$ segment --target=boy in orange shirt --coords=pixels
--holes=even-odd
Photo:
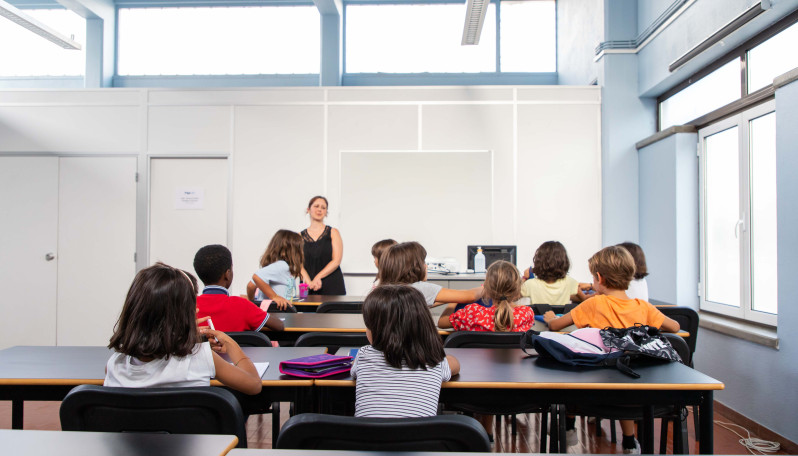
[[[650,303],[637,299],[631,299],[627,296],[626,291],[635,273],[634,259],[625,248],[617,246],[611,246],[600,250],[589,259],[588,263],[593,279],[593,287],[597,295],[588,299],[565,315],[558,317],[550,311],[543,316],[551,331],[557,331],[573,324],[580,328],[586,327],[601,328],[609,327],[618,328],[625,328],[640,324],[652,326],[668,332],[678,332],[679,323],[666,316]],[[625,454],[640,454],[640,448],[634,436],[634,422],[630,420],[620,420],[623,436],[622,446]]]

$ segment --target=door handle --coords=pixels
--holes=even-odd
[[[51,252],[48,252],[45,256],[45,260],[49,262],[55,259],[55,255]]]
[[[736,239],[740,238],[739,237],[740,231],[744,231],[745,229],[745,224],[744,220],[741,219],[736,222],[734,230],[735,238]]]

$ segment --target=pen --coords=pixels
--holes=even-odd
[[[210,328],[210,329],[215,331],[215,328],[213,324],[211,319],[209,317],[207,321]],[[214,340],[218,343],[218,339],[214,336]]]

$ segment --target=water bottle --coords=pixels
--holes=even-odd
[[[294,300],[296,296],[296,279],[292,277],[288,284],[288,288],[286,292],[286,299],[289,301],[294,301]]]
[[[481,247],[478,247],[476,255],[474,257],[474,269],[475,273],[482,273],[486,272],[485,261],[485,255],[481,252],[483,252]]]

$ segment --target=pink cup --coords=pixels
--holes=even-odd
[[[299,284],[299,288],[300,298],[306,298],[308,295],[308,285],[304,283]]]

